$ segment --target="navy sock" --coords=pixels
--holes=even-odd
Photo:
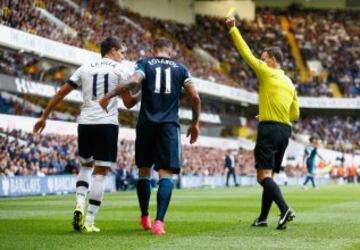
[[[150,201],[151,190],[150,177],[139,177],[138,181],[136,186],[138,199],[141,211],[141,215],[143,216],[147,216],[148,215],[149,199]]]
[[[310,179],[311,178],[307,175],[304,183],[303,186],[307,186],[306,185]]]
[[[157,194],[157,213],[156,220],[160,220],[163,221],[169,204],[170,202],[172,192],[173,184],[171,177],[161,177],[159,181],[159,186]]]
[[[316,187],[314,177],[312,176],[310,180],[311,180],[313,188],[314,187],[315,188]]]
[[[264,187],[263,190],[262,198],[261,211],[260,215],[258,219],[260,221],[266,221],[271,207],[273,201],[272,194],[269,190]]]
[[[268,177],[269,178],[265,178],[261,183],[265,190],[266,189],[272,194],[272,198],[279,208],[281,212],[281,214],[284,214],[289,208],[283,197],[283,196],[279,187],[274,181],[273,179]]]

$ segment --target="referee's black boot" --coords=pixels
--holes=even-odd
[[[257,219],[255,219],[253,223],[250,225],[253,227],[267,227],[268,225],[267,221],[265,220],[260,221],[258,217]]]
[[[286,229],[287,223],[291,221],[295,218],[295,213],[290,207],[284,214],[280,215],[280,217],[277,228],[275,229],[282,230]]]

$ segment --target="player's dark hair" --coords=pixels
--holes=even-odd
[[[115,48],[117,50],[121,48],[122,44],[117,38],[113,37],[108,37],[103,42],[102,41],[100,46],[101,56],[103,57],[111,51],[111,49]]]
[[[166,48],[170,48],[170,50],[173,46],[172,42],[169,39],[162,37],[155,39],[153,43],[153,48],[156,49],[161,49],[159,50]]]
[[[311,136],[309,139],[310,143],[314,143],[312,142],[317,138],[315,136]]]
[[[273,47],[269,47],[264,50],[268,53],[268,55],[271,57],[275,57],[276,61],[280,64],[282,63],[283,59],[283,54],[280,48],[280,47],[275,46]]]

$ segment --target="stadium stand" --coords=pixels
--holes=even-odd
[[[43,107],[33,103],[17,95],[12,94],[7,92],[2,92],[0,95],[0,113],[11,114],[15,115],[35,117],[39,117],[43,111]],[[68,121],[76,121],[76,114],[72,114],[68,112],[61,112],[55,111],[50,114],[51,119],[57,120]]]
[[[309,116],[303,118],[295,123],[293,127],[294,132],[300,134],[314,135],[318,137],[322,140],[323,145],[327,148],[343,152],[355,153],[356,151],[359,152],[360,148],[360,120],[358,117],[354,117],[334,116],[330,117],[314,116]]]
[[[360,39],[360,32],[357,24],[360,20],[358,12],[335,10],[326,11],[316,10],[303,10],[299,11],[295,10],[289,10],[286,14],[290,21],[292,29],[294,33],[303,56],[307,61],[316,60],[320,61],[327,74],[327,82],[334,82],[338,84],[343,95],[347,97],[354,97],[360,95],[360,63],[359,59],[360,53],[359,45]]]

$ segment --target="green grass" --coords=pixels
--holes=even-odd
[[[278,212],[276,206],[273,205],[270,217],[270,228],[251,228],[249,225],[258,214],[260,205],[261,187],[246,187],[225,189],[191,190],[176,190],[173,194],[173,198],[166,219],[166,228],[167,234],[163,236],[154,236],[147,232],[141,230],[138,225],[138,218],[139,214],[135,192],[107,194],[99,213],[96,224],[103,230],[98,234],[83,234],[72,231],[71,222],[74,203],[74,195],[60,196],[34,197],[7,199],[0,199],[0,249],[146,249],[290,249],[360,249],[360,185],[345,185],[343,186],[325,186],[317,190],[304,191],[294,187],[290,188],[283,188],[284,195],[297,214],[294,222],[290,223],[286,231],[275,230]],[[151,203],[151,216],[155,215],[155,192],[153,192]]]

